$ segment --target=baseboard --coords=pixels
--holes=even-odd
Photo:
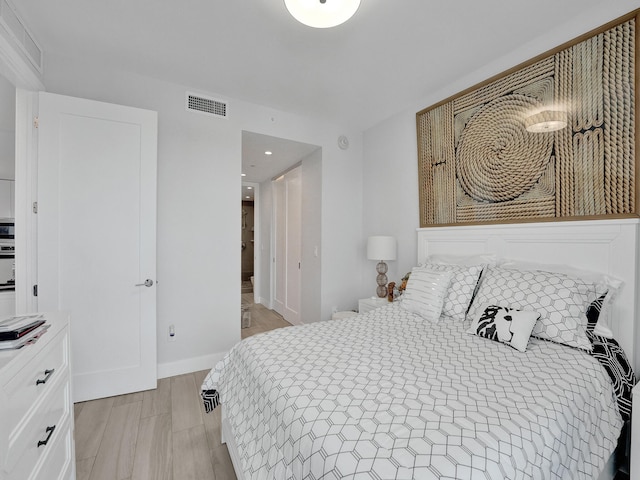
[[[158,366],[157,373],[158,379],[189,373],[202,370],[207,370],[213,368],[218,362],[224,358],[225,353],[217,353],[213,354],[185,359],[174,362],[160,363]]]

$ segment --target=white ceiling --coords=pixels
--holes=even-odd
[[[271,179],[280,174],[319,148],[318,146],[245,131],[242,134],[242,143],[243,171],[246,175],[242,181],[259,183]],[[270,150],[271,155],[264,154]]]
[[[199,90],[340,123],[347,127],[363,130],[400,111],[414,107],[415,102],[495,60],[533,42],[540,45],[540,53],[556,45],[545,43],[544,34],[567,24],[589,24],[589,11],[611,11],[611,18],[631,10],[638,1],[559,0],[364,0],[357,14],[345,24],[329,29],[314,29],[300,24],[289,15],[282,0],[191,0],[169,1],[147,0],[13,0],[46,53],[71,56],[87,63],[97,62],[182,84]]]
[[[255,133],[242,131],[242,171],[246,176],[242,177],[243,183],[260,183],[271,179],[284,172],[320,147],[313,145]],[[242,199],[251,202],[254,198],[254,189],[249,189],[243,184],[242,193]],[[268,150],[272,155],[264,154]]]
[[[419,103],[467,75],[524,48],[534,56],[558,45],[545,39],[545,33],[576,29],[566,40],[583,33],[585,24],[594,29],[604,21],[593,22],[592,17],[612,19],[640,6],[640,0],[617,2],[598,0],[365,0],[351,21],[330,29],[314,29],[300,24],[290,16],[282,0],[58,0],[12,0],[44,50],[46,67],[47,54],[69,56],[86,63],[88,69],[93,62],[181,84],[220,97],[234,98],[332,122],[362,131],[395,114],[410,108],[421,109],[430,105]],[[310,147],[287,142],[275,147],[273,158],[265,159],[263,152],[276,138],[246,135],[243,139],[243,167],[248,181],[259,182],[274,176],[301,158],[298,149]]]

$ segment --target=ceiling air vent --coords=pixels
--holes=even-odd
[[[200,95],[197,95],[187,92],[187,104],[186,106],[187,110],[206,114],[221,118],[227,118],[227,103],[222,101]]]
[[[4,28],[3,37],[5,31],[15,41],[26,57],[41,74],[42,72],[42,50],[28,30],[13,5],[9,0],[0,0],[0,23]]]

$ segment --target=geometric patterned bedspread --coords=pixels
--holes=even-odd
[[[586,352],[532,338],[525,354],[502,344],[465,333],[470,323],[444,317],[435,325],[392,304],[355,317],[285,328],[250,337],[234,347],[208,375],[202,389],[217,391],[233,430],[246,479],[496,479],[596,479],[616,445],[622,424],[609,378],[598,362]]]

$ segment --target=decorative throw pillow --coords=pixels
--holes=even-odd
[[[590,332],[586,333],[593,345],[593,349],[591,355],[597,359],[607,372],[611,380],[617,401],[619,411],[625,422],[630,420],[632,403],[632,390],[636,383],[636,378],[630,363],[624,351],[615,339],[603,337]]]
[[[602,322],[601,319],[603,307],[609,294],[608,292],[600,296],[590,304],[586,311],[587,325],[587,332],[609,339],[613,339],[613,333],[606,323]]]
[[[483,269],[483,265],[477,265],[467,266],[448,264],[435,264],[427,263],[422,267],[437,271],[448,271],[453,274],[449,288],[446,296],[444,302],[442,314],[452,317],[459,318],[463,320],[469,308],[478,280]]]
[[[532,332],[532,336],[591,351],[592,346],[586,335],[587,320],[585,314],[589,304],[597,297],[594,285],[564,274],[540,271],[526,271],[489,267],[467,316],[469,320],[475,319],[480,313],[483,306],[487,304],[495,304],[517,309],[535,310],[541,315]]]
[[[532,331],[537,321],[540,317],[539,313],[532,311],[521,310],[495,305],[485,305],[473,322],[468,332],[469,333],[507,344],[521,352],[525,352]]]
[[[445,297],[453,275],[452,272],[446,271],[440,272],[424,268],[414,267],[412,271],[402,298],[401,306],[406,310],[415,313],[428,320],[436,322],[441,315]]]
[[[535,270],[558,273],[564,274],[581,280],[586,283],[595,285],[597,296],[604,295],[597,310],[597,318],[593,333],[608,338],[613,338],[613,334],[609,326],[615,300],[622,288],[624,283],[622,280],[603,273],[581,269],[569,265],[561,264],[549,264],[537,262],[530,262],[518,260],[504,260],[497,265],[501,268],[523,270]]]

